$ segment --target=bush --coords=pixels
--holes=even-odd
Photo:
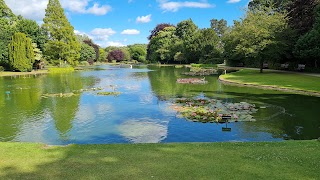
[[[67,73],[74,72],[74,68],[72,67],[58,68],[60,67],[51,67],[53,68],[48,68],[48,72],[51,73]]]
[[[4,67],[2,66],[0,66],[0,72],[3,72],[4,71]]]
[[[196,64],[192,63],[191,66],[191,67],[198,68],[217,68],[217,64]]]
[[[80,66],[89,66],[90,65],[89,62],[85,61],[80,61]]]

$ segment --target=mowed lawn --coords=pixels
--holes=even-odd
[[[240,71],[223,75],[220,77],[226,80],[245,84],[253,84],[258,85],[273,86],[292,89],[298,90],[302,90],[314,92],[320,92],[320,77],[317,77],[300,74],[287,72],[275,71],[266,71],[266,70],[262,73],[259,72],[259,70],[245,69],[240,70]]]
[[[0,143],[0,179],[95,179],[178,179],[276,179],[320,179],[320,142],[313,140],[311,141],[258,142],[260,143],[249,142],[245,143],[192,143],[170,144],[122,144],[100,145],[80,145],[58,146],[47,146],[42,144],[22,143]]]

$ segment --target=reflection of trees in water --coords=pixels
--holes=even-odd
[[[187,76],[181,74],[187,70],[185,69],[177,69],[173,67],[151,67],[151,69],[156,71],[154,71],[148,72],[148,74],[152,90],[156,95],[158,97],[161,99],[168,99],[173,97],[182,96],[194,96],[198,95],[202,92],[208,92],[212,91],[219,85],[216,83],[216,76],[207,76],[206,78],[209,82],[210,83],[200,85],[190,84],[180,84],[176,82],[177,79],[182,77],[186,77]]]
[[[24,124],[30,121],[35,121],[42,120],[46,112],[51,111],[52,115],[55,120],[56,128],[63,134],[69,131],[72,127],[72,122],[78,109],[78,105],[80,100],[80,96],[76,96],[68,98],[41,98],[41,95],[45,93],[57,93],[72,92],[72,90],[78,90],[89,85],[94,85],[95,79],[91,77],[84,78],[74,74],[54,75],[42,76],[27,78],[4,78],[0,79],[1,86],[0,91],[4,98],[0,98],[0,141],[12,141],[21,131]],[[5,91],[10,91],[10,96],[6,95]]]
[[[44,77],[41,76],[36,78],[15,78],[11,79],[2,78],[0,81],[1,84],[0,93],[3,98],[1,98],[0,115],[0,140],[9,141],[14,139],[19,132],[22,125],[25,121],[29,119],[34,120],[34,115],[40,113],[42,108],[41,103],[41,97],[42,91],[41,87],[44,81]],[[6,95],[6,91],[10,91],[10,94]]]
[[[228,102],[242,102],[242,101],[254,104],[258,106],[265,106],[269,104],[275,107],[281,107],[285,109],[285,113],[280,113],[283,109],[267,107],[266,109],[259,109],[258,113],[254,116],[259,121],[255,122],[244,123],[238,128],[243,128],[243,131],[252,133],[257,132],[266,132],[271,133],[273,137],[278,138],[305,139],[314,139],[320,137],[320,120],[319,116],[320,102],[320,98],[316,97],[290,94],[277,91],[265,90],[254,88],[232,86],[226,85],[222,85],[217,81],[215,76],[208,76],[209,83],[205,85],[183,85],[176,83],[176,78],[185,77],[180,74],[185,70],[183,69],[175,69],[172,67],[152,67],[153,71],[148,73],[153,93],[154,92],[159,100],[167,100],[173,97],[193,97],[199,95],[202,91],[208,97],[218,98]],[[267,121],[266,118],[270,118]]]
[[[167,128],[167,122],[161,122],[158,120],[151,119],[145,118],[141,118],[143,119],[136,119],[127,121],[123,123],[118,127],[120,134],[130,141],[134,143],[158,143],[165,139],[167,136],[168,131]]]
[[[55,122],[55,125],[61,136],[65,137],[68,132],[72,129],[72,123],[77,113],[80,100],[80,96],[76,96],[66,97],[57,97],[47,98],[45,101],[47,106],[50,111]],[[65,74],[51,75],[48,79],[44,88],[45,93],[69,93],[73,91],[78,91],[83,88],[94,84],[95,80],[91,77],[82,78],[79,74],[72,73],[70,74]]]
[[[244,131],[251,132],[266,132],[271,133],[273,137],[280,138],[301,140],[308,139],[314,139],[320,137],[320,118],[318,118],[320,106],[319,102],[320,98],[308,96],[282,93],[284,92],[269,91],[252,88],[244,88],[225,86],[225,94],[231,97],[236,101],[241,101],[245,100],[253,102],[259,106],[266,106],[266,109],[260,109],[256,115],[257,122],[251,123],[245,123],[241,127]]]

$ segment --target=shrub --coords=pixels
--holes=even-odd
[[[67,73],[74,72],[74,68],[72,67],[66,67],[62,68],[56,67],[51,67],[53,68],[48,68],[49,73]]]
[[[4,67],[2,66],[0,66],[0,72],[3,72],[4,71]]]

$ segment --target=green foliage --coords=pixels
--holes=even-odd
[[[12,70],[15,70],[23,72],[30,71],[32,70],[32,68],[35,58],[33,49],[31,39],[26,37],[27,36],[23,33],[17,33],[12,37],[12,41],[9,45],[9,54],[10,66]]]
[[[40,27],[36,22],[37,21],[22,18],[17,21],[17,25],[16,26],[17,32],[20,32],[26,34],[27,36],[28,37],[32,39],[32,42],[37,44],[37,48],[38,46],[42,52],[44,49],[44,44],[48,41],[48,37],[43,28]]]
[[[287,19],[285,14],[276,12],[272,8],[267,10],[248,11],[246,17],[240,22],[236,22],[230,33],[224,38],[225,48],[225,54],[229,59],[244,58],[249,58],[254,60],[258,64],[260,64],[260,68],[262,68],[262,64],[265,59],[270,58],[274,58],[282,52],[283,48],[287,46],[286,42],[282,40],[283,34],[288,28]]]
[[[60,0],[49,0],[49,2],[46,10],[46,14],[44,20],[43,28],[48,32],[50,37],[49,42],[45,46],[45,51],[44,53],[48,61],[56,64],[58,59],[58,62],[63,61],[67,62],[71,65],[76,65],[80,57],[80,53],[81,47],[74,33],[74,29],[69,22],[66,17],[59,1]],[[54,50],[50,49],[53,48]]]
[[[145,63],[146,59],[147,52],[146,45],[139,44],[136,44],[128,46],[131,56],[132,59],[135,60],[139,61],[140,62]]]
[[[104,49],[100,48],[99,49],[99,55],[100,53],[98,61],[101,62],[105,62],[107,59],[107,54]]]
[[[191,67],[206,68],[217,68],[217,64],[196,64],[192,63],[191,66]]]
[[[74,68],[72,67],[67,67],[63,68],[59,67],[50,67],[52,68],[48,68],[48,72],[51,73],[67,73],[74,72]]]
[[[3,66],[0,66],[0,72],[3,72],[5,70]]]
[[[318,67],[317,62],[320,58],[320,48],[319,44],[320,40],[320,5],[318,5],[315,11],[316,17],[316,21],[314,26],[312,30],[307,33],[299,38],[295,47],[295,52],[296,56],[304,60],[314,62],[314,66],[317,68]]]
[[[4,67],[9,69],[9,61],[8,46],[10,42],[12,37],[16,31],[15,25],[16,17],[12,12],[10,8],[6,5],[4,0],[0,0],[0,65]]]
[[[96,55],[94,48],[86,44],[82,43],[81,46],[80,57],[80,61],[84,61],[93,60],[95,59]]]
[[[0,0],[0,18],[11,19],[15,19],[16,17],[12,12],[12,11],[6,4],[4,0]]]
[[[216,33],[219,37],[222,37],[228,29],[227,22],[227,21],[223,19],[219,20],[215,19],[211,19],[213,20],[210,20],[210,23],[211,27]]]

